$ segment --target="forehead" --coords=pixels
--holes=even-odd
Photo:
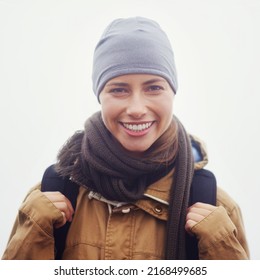
[[[157,75],[143,74],[125,74],[127,75],[118,76],[109,80],[106,84],[106,86],[122,83],[130,84],[137,83],[141,84],[160,83],[169,83],[162,77]]]

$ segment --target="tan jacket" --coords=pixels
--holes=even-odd
[[[130,260],[149,259],[163,259],[165,254],[165,243],[169,190],[173,177],[171,173],[150,186],[146,191],[145,198],[138,201],[134,204],[118,205],[112,205],[100,197],[94,197],[88,189],[80,187],[75,214],[67,237],[66,246],[63,256],[64,259],[126,259]],[[53,223],[62,222],[62,213],[40,192],[40,184],[31,190],[21,206],[6,249],[2,258],[7,259],[54,259]],[[203,220],[191,229],[199,240],[199,257],[204,260],[215,259],[249,259],[249,254],[241,214],[238,206],[222,189],[218,188],[217,193],[217,204],[218,208]],[[196,164],[195,168],[202,168],[207,162],[206,154],[203,150],[204,160]]]

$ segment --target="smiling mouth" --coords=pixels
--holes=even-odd
[[[148,122],[140,124],[136,124],[124,123],[122,122],[123,127],[130,131],[135,132],[140,132],[144,131],[148,129],[152,126],[153,122]]]

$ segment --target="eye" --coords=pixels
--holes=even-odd
[[[159,90],[164,89],[162,87],[157,85],[154,85],[150,87],[150,90]]]
[[[109,90],[109,93],[116,95],[123,95],[127,93],[127,89],[125,88],[113,88]]]
[[[148,87],[147,90],[148,92],[156,94],[164,90],[165,89],[161,86],[157,85],[152,85]]]

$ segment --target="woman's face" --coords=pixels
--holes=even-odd
[[[174,93],[167,81],[163,78],[155,75],[139,74],[131,74],[127,75],[119,76],[108,81],[100,94],[100,99],[103,121],[107,128],[126,150],[136,155],[140,155],[150,147],[167,129],[172,121]]]

